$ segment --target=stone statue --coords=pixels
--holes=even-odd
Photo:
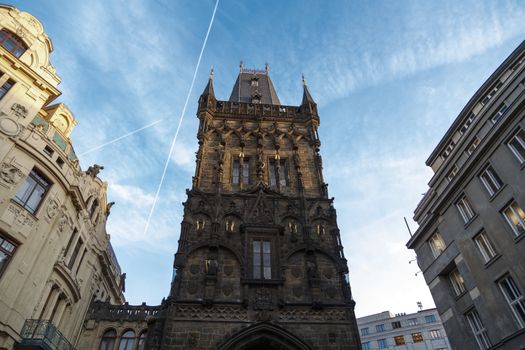
[[[100,173],[100,171],[104,169],[104,167],[97,164],[93,164],[95,165],[89,167],[85,173],[88,175],[89,175],[94,178]]]

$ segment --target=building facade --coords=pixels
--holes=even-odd
[[[422,310],[416,313],[408,314],[404,313],[395,315],[388,311],[362,317],[357,319],[362,345],[362,350],[391,349],[402,350],[451,350],[446,334],[438,314],[437,309],[429,309],[427,310]]]
[[[305,84],[301,106],[281,106],[267,70],[245,70],[242,66],[228,102],[217,100],[214,93],[212,75],[199,100],[198,114],[199,126],[197,137],[199,142],[193,186],[187,192],[178,250],[174,262],[174,276],[169,297],[164,301],[157,315],[150,320],[146,348],[153,349],[359,349],[359,340],[354,313],[354,305],[347,277],[348,269],[343,253],[333,200],[329,197],[323,177],[318,133],[319,119],[316,106]]]
[[[525,349],[525,333],[525,205],[525,41],[496,70],[469,101],[426,162],[434,171],[428,190],[416,209],[414,218],[420,226],[406,246],[416,252],[419,264],[431,292],[452,346],[457,349]]]
[[[39,21],[29,14],[7,5],[0,5],[0,349],[25,348],[36,348],[70,349],[77,343],[90,303],[94,300],[104,300],[116,304],[123,303],[124,278],[114,254],[105,227],[111,205],[106,202],[107,185],[96,176],[102,167],[95,165],[85,171],[81,170],[69,136],[77,122],[66,104],[51,104],[61,93],[57,88],[60,80],[50,62],[52,44]]]

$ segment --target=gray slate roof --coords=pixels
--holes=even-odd
[[[264,104],[281,105],[281,104],[271,80],[267,72],[263,70],[242,70],[239,74],[232,91],[229,101],[235,102],[252,103],[252,98],[256,96],[260,97],[260,103]],[[253,79],[257,81],[257,84],[252,84]]]

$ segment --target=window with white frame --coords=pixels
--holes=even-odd
[[[476,116],[473,111],[472,113],[471,111],[468,118],[460,129],[459,132],[463,135],[476,118]]]
[[[494,258],[497,255],[495,250],[491,242],[488,237],[486,232],[483,231],[474,237],[474,239],[475,243],[483,258],[485,262],[487,262]]]
[[[455,142],[453,141],[451,141],[447,146],[441,155],[442,159],[445,160],[450,155],[453,150],[455,146]]]
[[[508,111],[509,107],[505,102],[501,104],[491,118],[491,121],[495,124],[499,122],[506,114]]]
[[[487,94],[481,102],[484,105],[486,105],[490,100],[497,92],[501,87],[503,84],[503,82],[502,81],[498,81],[491,91]]]
[[[472,309],[472,310],[468,312],[465,316],[467,319],[472,331],[474,334],[479,347],[481,350],[485,350],[491,347],[491,343],[486,330],[476,309]]]
[[[257,240],[252,241],[253,253],[253,279],[272,279],[271,253],[271,242],[267,240]]]
[[[479,177],[485,188],[489,194],[491,196],[492,196],[503,186],[503,182],[502,181],[492,166],[488,166],[480,175]]]
[[[464,222],[467,223],[473,218],[475,214],[466,196],[461,197],[456,203],[456,206]]]
[[[35,169],[33,169],[26,178],[24,182],[20,187],[17,193],[13,199],[31,213],[34,215],[42,202],[50,186],[50,182],[39,172]]]
[[[517,202],[513,201],[510,205],[505,208],[502,212],[507,222],[512,229],[515,235],[518,236],[525,233],[525,214],[522,208],[518,204]]]
[[[431,330],[429,331],[429,335],[431,339],[439,339],[441,338],[441,334],[439,329],[434,329],[436,330]]]
[[[525,328],[525,301],[523,295],[515,282],[511,276],[507,276],[498,282],[499,286],[511,308],[516,319],[518,323],[521,328]]]
[[[476,136],[469,146],[465,152],[469,156],[473,153],[478,146],[480,142],[480,139]]]
[[[1,276],[11,258],[12,258],[15,252],[17,245],[13,242],[12,242],[5,237],[3,237],[0,233],[0,276]]]
[[[436,258],[445,250],[446,246],[444,241],[439,231],[436,231],[430,238],[428,241],[430,247],[433,254],[434,258]]]
[[[466,288],[463,277],[462,277],[457,268],[455,268],[449,275],[450,280],[456,296],[459,296],[466,292]]]
[[[525,163],[525,131],[521,128],[510,140],[507,144],[508,146],[519,161],[521,163]]]
[[[414,326],[418,324],[417,318],[412,318],[407,320],[408,326]]]
[[[447,175],[447,179],[451,182],[456,175],[458,171],[458,168],[456,164],[454,164],[452,168]]]

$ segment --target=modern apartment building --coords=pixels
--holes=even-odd
[[[429,183],[430,188],[416,208],[414,218],[420,226],[406,246],[416,251],[419,265],[432,294],[452,346],[457,349],[525,349],[525,140],[525,41],[493,73],[468,102],[425,163],[435,171]]]
[[[395,315],[388,311],[361,317],[357,319],[362,345],[362,350],[389,349],[404,350],[449,350],[451,349],[444,329],[438,314],[437,309],[429,309],[410,314],[403,313]]]

